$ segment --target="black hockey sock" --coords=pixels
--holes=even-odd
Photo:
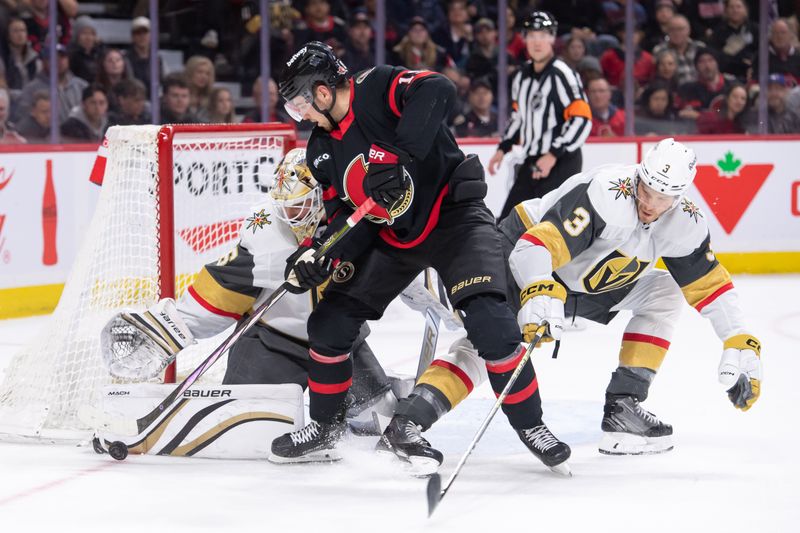
[[[405,416],[411,420],[417,425],[422,427],[422,431],[427,431],[434,423],[451,409],[450,403],[445,395],[440,391],[434,387],[424,384],[416,386],[409,396],[400,400],[395,411],[395,415]]]
[[[644,367],[618,367],[613,373],[606,391],[606,396],[617,395],[623,395],[632,396],[640,402],[645,401],[648,395],[649,387],[657,372]]]
[[[309,353],[311,357],[308,376],[310,406],[309,411],[311,419],[321,423],[329,423],[341,421],[344,411],[345,398],[352,383],[352,361],[349,354],[344,354],[333,356],[326,356],[318,353],[312,349]]]
[[[529,360],[523,368],[502,405],[502,409],[508,418],[512,427],[516,429],[528,429],[542,424],[542,413],[541,400],[534,368]],[[524,354],[525,347],[522,345],[511,355],[498,361],[486,361],[489,380],[496,396],[500,395]]]

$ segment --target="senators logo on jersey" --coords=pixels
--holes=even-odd
[[[641,261],[636,257],[631,258],[616,250],[599,261],[595,266],[583,279],[583,285],[586,291],[591,294],[601,293],[621,288],[634,282],[651,262]]]
[[[359,154],[351,161],[346,170],[343,182],[347,201],[355,208],[361,206],[368,197],[364,191],[364,179],[367,173],[369,165],[366,161],[363,154]],[[377,205],[370,210],[366,216],[370,220],[391,225],[395,219],[407,211],[413,201],[414,193],[414,185],[408,172],[404,170],[410,184],[411,184],[403,198],[393,205],[390,211]]]

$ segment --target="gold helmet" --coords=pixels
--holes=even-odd
[[[290,227],[295,234],[299,242],[308,237],[312,237],[324,215],[324,209],[321,190],[306,163],[306,149],[296,148],[289,151],[278,166],[275,171],[269,193],[276,216]]]

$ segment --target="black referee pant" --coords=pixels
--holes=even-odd
[[[566,152],[558,158],[548,177],[536,180],[532,178],[533,167],[538,157],[528,159],[519,167],[515,181],[509,193],[498,220],[503,220],[518,203],[529,199],[542,197],[547,193],[557,188],[568,178],[582,171],[582,158],[581,149],[571,152]]]

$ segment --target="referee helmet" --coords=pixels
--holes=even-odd
[[[556,36],[558,23],[550,12],[536,10],[530,13],[523,21],[522,27],[524,32],[531,31],[544,31]]]

